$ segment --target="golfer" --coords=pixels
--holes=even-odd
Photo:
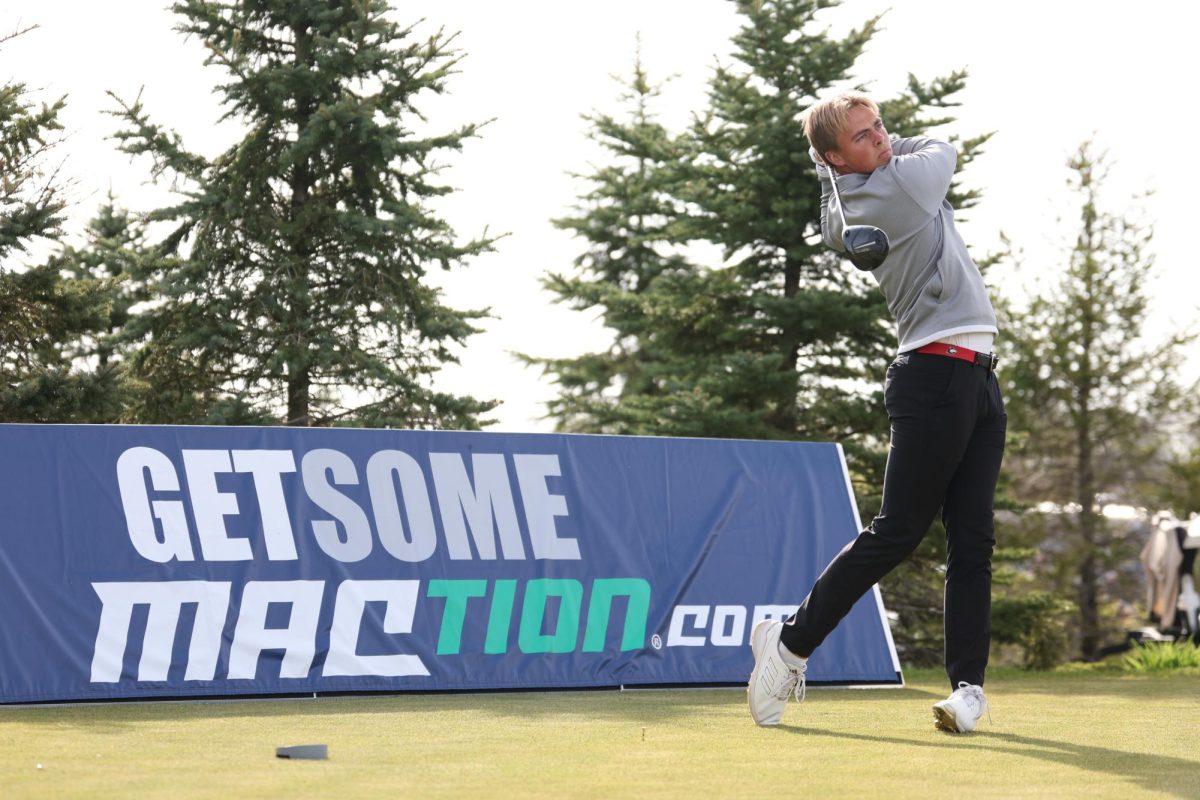
[[[753,721],[763,726],[779,724],[790,695],[802,701],[807,660],[858,599],[916,548],[940,509],[946,531],[948,552],[944,600],[945,664],[953,693],[933,707],[936,727],[951,732],[971,732],[987,707],[983,687],[990,642],[991,559],[994,545],[993,500],[1006,437],[1006,416],[994,369],[998,359],[991,353],[997,322],[982,278],[956,229],[947,196],[958,157],[952,145],[926,137],[890,140],[875,103],[864,95],[844,94],[815,104],[804,115],[804,130],[821,184],[821,226],[824,243],[841,252],[842,220],[829,209],[836,202],[830,181],[837,180],[846,224],[878,226],[891,241],[888,256],[873,272],[898,327],[898,353],[886,372],[885,403],[892,426],[879,515],[829,563],[795,614],[785,622],[763,619],[751,632],[755,662],[747,693]]]

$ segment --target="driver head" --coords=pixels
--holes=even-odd
[[[842,240],[848,258],[855,267],[864,271],[872,271],[883,264],[890,250],[890,243],[888,237],[880,228],[864,225],[847,226],[843,231]]]

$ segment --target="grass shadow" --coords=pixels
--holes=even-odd
[[[935,740],[913,739],[792,726],[778,728],[781,732],[808,737],[822,737],[943,750],[960,750],[964,747],[993,749],[998,752],[1049,761],[1069,767],[1103,773],[1134,783],[1145,790],[1162,792],[1181,798],[1196,798],[1200,792],[1200,762],[1171,756],[1151,755],[1088,745],[1001,732],[978,731],[969,736],[942,734]]]

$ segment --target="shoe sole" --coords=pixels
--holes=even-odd
[[[951,733],[961,733],[958,727],[954,715],[947,709],[934,705],[933,710],[935,721],[935,727],[939,730]]]

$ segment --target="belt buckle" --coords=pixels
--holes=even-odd
[[[974,361],[977,365],[985,367],[990,372],[994,371],[998,363],[998,356],[993,353],[976,353]]]

